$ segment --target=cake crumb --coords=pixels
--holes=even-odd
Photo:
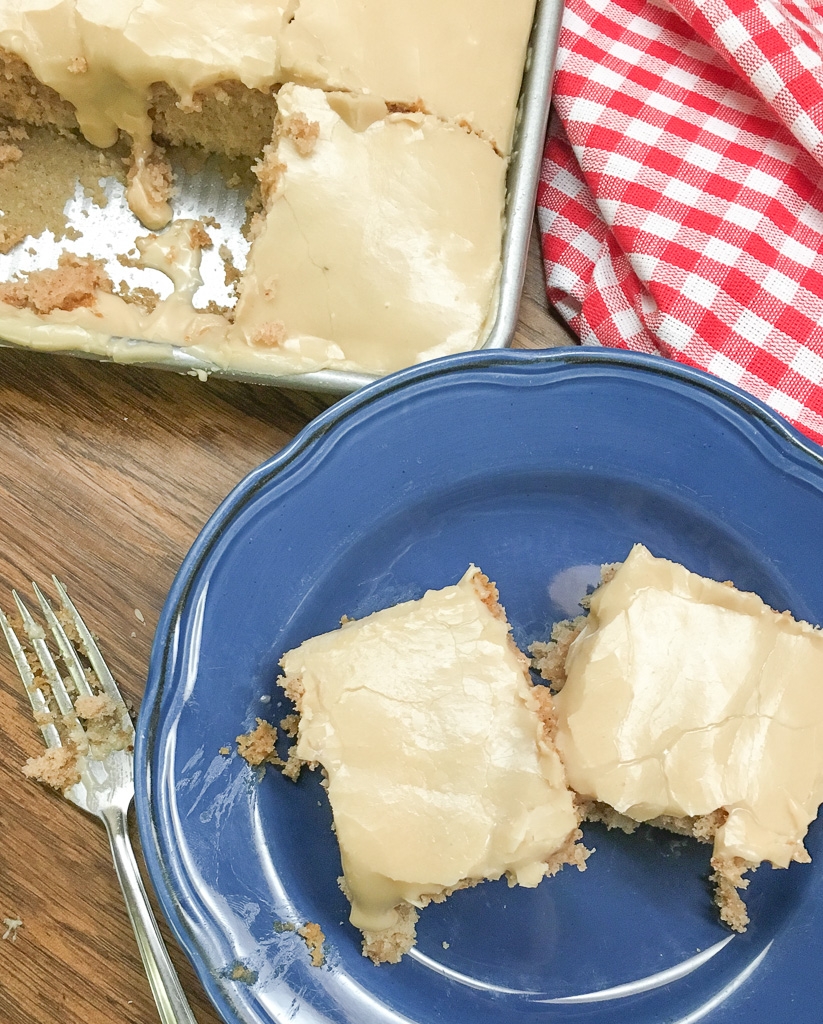
[[[237,736],[236,740],[238,752],[250,766],[256,767],[266,762],[283,767],[286,763],[276,754],[277,728],[259,717],[256,720],[256,727],[247,733]]]
[[[250,216],[247,224],[244,228],[244,235],[250,243],[254,240],[261,235],[266,223],[266,218],[261,212],[253,212]]]
[[[139,306],[146,314],[154,311],[160,301],[160,295],[151,288],[140,286],[133,287],[122,281],[114,293],[118,295],[126,302]],[[133,260],[132,267],[137,265]],[[118,256],[118,261],[122,260]]]
[[[397,923],[393,928],[374,931],[363,929],[362,955],[369,958],[377,965],[384,963],[398,963],[404,954],[410,950],[416,941],[416,924],[419,916],[417,909],[407,902],[397,907]]]
[[[195,221],[189,230],[189,239],[191,247],[196,250],[201,249],[213,247],[213,242],[204,225],[201,221]]]
[[[227,746],[220,747],[218,752],[220,755],[227,756],[230,754],[230,748],[231,747]]]
[[[234,288],[238,283],[242,275],[240,271],[234,263],[234,258],[231,250],[224,242],[219,246],[218,253],[224,265],[224,279],[227,287]]]
[[[305,763],[296,753],[296,746],[292,746],[289,750],[287,755],[287,759],[281,770],[282,774],[293,781],[297,783]]]
[[[288,737],[293,739],[297,736],[299,725],[299,715],[295,714],[290,714],[282,719],[280,722],[280,727]]]
[[[0,286],[0,301],[21,309],[29,309],[40,314],[47,314],[56,310],[71,311],[78,308],[95,306],[97,291],[112,292],[112,282],[98,261],[90,258],[83,258],[64,252],[59,258],[57,268],[32,272],[24,278]]]
[[[72,58],[68,63],[67,68],[71,74],[85,74],[88,70],[88,63],[85,57],[80,56]]]
[[[275,920],[273,926],[274,931],[277,933],[293,932],[296,930],[296,926],[292,922],[277,920]]]
[[[258,976],[257,972],[245,966],[244,964],[237,962],[232,968],[229,976],[232,980],[240,982],[244,984],[252,985],[256,983]]]
[[[323,944],[325,940],[325,936],[319,925],[313,922],[308,922],[297,930],[297,934],[301,936],[305,941],[311,956],[311,960],[312,966],[319,967],[325,965],[325,954],[323,948]]]
[[[257,161],[253,167],[253,171],[259,182],[264,202],[268,204],[281,182],[283,174],[286,170],[286,165],[281,162],[276,155],[276,148],[272,143],[263,148],[263,158]]]
[[[720,918],[734,931],[741,933],[746,931],[749,919],[745,904],[737,889],[747,889],[750,880],[743,878],[743,874],[755,866],[737,857],[713,857],[711,861],[714,872],[709,878],[715,887],[714,899],[719,911]]]
[[[85,721],[96,720],[108,717],[114,717],[117,712],[117,707],[112,697],[104,693],[85,695],[78,696],[74,705],[77,716]]]
[[[389,113],[412,114],[430,114],[429,110],[421,97],[419,97],[413,102],[387,102],[386,105]]]
[[[145,618],[143,612],[138,608],[134,608],[134,614],[138,621],[145,624]]]
[[[533,657],[532,665],[541,676],[550,683],[555,692],[561,690],[566,680],[565,665],[570,646],[582,630],[586,620],[585,614],[574,618],[559,621],[552,626],[550,641],[546,642],[537,641],[530,645],[529,652]]]
[[[304,157],[308,156],[313,152],[319,136],[320,126],[318,122],[310,121],[303,112],[297,112],[284,118],[281,127],[282,134],[291,139],[295,149],[299,155]]]
[[[267,321],[260,326],[251,337],[250,342],[254,347],[272,348],[280,346],[286,341],[287,335],[285,324],[281,321]]]
[[[7,917],[3,919],[3,924],[5,925],[5,929],[1,939],[16,942],[18,930],[23,924],[22,920],[16,917]]]
[[[84,753],[88,753],[93,759],[102,759],[117,751],[133,749],[133,732],[127,716],[122,713],[122,708],[114,698],[104,692],[94,694],[78,695],[74,702],[74,706],[77,717],[82,720],[88,749],[81,748]]]
[[[69,742],[64,745],[47,749],[40,757],[27,759],[22,769],[23,774],[27,777],[41,782],[61,792],[65,792],[80,781],[80,774],[77,763],[77,749],[73,743]]]
[[[23,153],[18,145],[8,144],[0,144],[0,166],[11,163],[17,163],[22,159]]]

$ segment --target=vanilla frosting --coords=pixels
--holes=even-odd
[[[547,860],[569,839],[579,823],[561,763],[540,719],[524,659],[510,640],[508,623],[489,608],[489,582],[474,565],[457,584],[342,625],[339,630],[313,638],[282,657],[287,687],[299,691],[300,722],[296,755],[324,766],[353,924],[368,932],[395,928],[401,903],[420,906],[463,882],[509,876],[509,882],[534,887],[547,872]]]
[[[555,699],[559,718],[557,741],[572,787],[582,795],[600,801],[641,822],[662,815],[701,816],[723,808],[729,815],[715,836],[715,855],[722,861],[737,857],[753,866],[765,860],[779,867],[809,859],[802,841],[823,800],[823,631],[771,609],[757,596],[697,575],[636,545],[613,578],[595,591],[586,625],[570,649],[566,664],[567,681]]]
[[[300,0],[282,35],[282,64],[285,79],[329,89],[372,93],[393,103],[413,104],[421,100],[426,110],[444,119],[465,120],[507,154],[510,147],[531,22],[534,12],[535,0],[419,0],[415,3],[388,3],[384,0]]]

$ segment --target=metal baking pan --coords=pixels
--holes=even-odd
[[[482,348],[510,347],[515,333],[524,278],[549,109],[556,51],[563,10],[563,0],[537,0],[520,97],[512,152],[508,172],[501,274],[494,322]],[[194,355],[184,347],[124,338],[112,338],[104,356],[60,347],[59,354],[175,371],[204,379],[209,376],[332,394],[348,394],[376,378],[370,375],[329,369],[293,374],[258,373],[222,368]],[[240,232],[245,215],[243,193],[229,195],[218,173],[207,168],[189,176],[183,175],[175,202],[175,217],[211,218],[221,224],[213,247],[227,246],[243,265],[247,245]],[[79,187],[65,212],[69,223],[95,239],[89,254],[110,263],[131,247],[138,232],[119,183],[109,180],[104,187],[108,202],[104,211],[92,204]],[[26,239],[0,260],[0,279],[8,280],[16,273],[52,264],[63,247],[43,236],[33,243]],[[212,253],[212,264],[203,266],[204,289],[219,302],[225,285],[222,265]],[[27,347],[0,339],[0,347]],[[98,219],[100,230],[95,230],[91,218]],[[161,295],[167,282],[157,283]]]

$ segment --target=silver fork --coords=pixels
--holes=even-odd
[[[52,577],[63,610],[60,617],[35,583],[33,589],[68,675],[64,680],[44,635],[16,591],[12,592],[31,649],[36,659],[36,672],[4,613],[0,609],[0,623],[48,749],[63,746],[75,748],[79,779],[62,793],[80,808],[102,819],[108,834],[116,872],[162,1024],[196,1024],[160,934],[141,879],[127,830],[127,813],[134,796],[133,765],[134,729],[129,712],[92,636],[58,578]],[[108,719],[83,725],[75,710],[75,701],[82,697],[102,697],[104,706],[110,711]],[[73,632],[88,666],[86,670],[68,633]]]

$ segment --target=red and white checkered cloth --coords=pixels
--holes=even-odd
[[[549,298],[582,342],[662,354],[735,383],[767,402],[813,439],[823,443],[823,3],[782,0],[567,0],[558,56],[552,119],[546,145],[538,207]]]

